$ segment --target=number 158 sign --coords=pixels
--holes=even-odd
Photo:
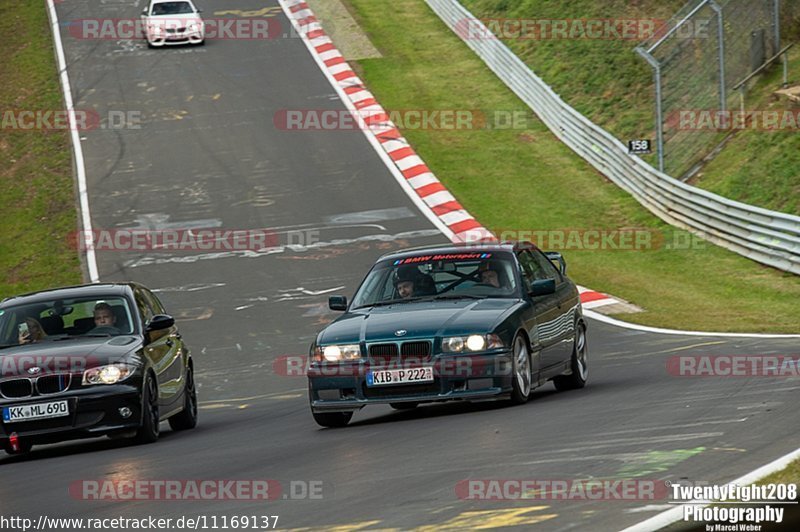
[[[652,145],[651,140],[647,139],[640,139],[638,140],[630,140],[628,144],[629,154],[648,154],[652,153]]]

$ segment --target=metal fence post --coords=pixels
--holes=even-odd
[[[774,24],[775,48],[776,52],[781,49],[781,37],[780,18],[781,0],[774,0],[773,4],[774,14]],[[782,59],[783,65],[783,88],[788,87],[788,71],[789,67],[788,62],[788,53],[784,54]]]
[[[637,46],[636,51],[654,68],[654,77],[656,93],[656,124],[657,146],[659,171],[664,173],[664,147],[663,124],[662,80],[660,63],[648,52]]]
[[[664,161],[665,157],[664,150],[663,114],[662,80],[660,64],[657,64],[655,72],[656,94],[657,104],[656,112],[657,132],[658,156],[659,170],[664,173],[665,170],[665,165]]]
[[[726,86],[725,61],[725,49],[724,16],[722,7],[718,5],[715,0],[712,0],[708,3],[717,15],[717,23],[719,59],[719,70],[720,112],[725,113],[727,109]]]

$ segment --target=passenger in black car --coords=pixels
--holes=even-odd
[[[46,335],[42,326],[35,318],[26,318],[24,321],[26,328],[21,326],[19,331],[18,340],[20,345],[31,343],[35,343],[45,339]]]

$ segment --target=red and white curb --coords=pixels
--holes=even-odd
[[[591,310],[610,305],[624,302],[610,295],[592,290],[586,287],[578,286],[578,289],[580,293],[581,302],[584,309]]]
[[[325,32],[315,15],[304,0],[278,0],[282,8],[326,76],[337,91],[345,105],[352,113],[397,180],[422,212],[454,243],[474,243],[496,240],[495,236],[478,222],[456,199],[437,178],[402,135],[387,113],[353,70]],[[579,287],[582,302],[587,310],[621,302],[609,295]]]
[[[414,201],[422,210],[426,210],[438,220],[437,227],[447,227],[446,235],[455,243],[463,243],[493,240],[494,236],[469,214],[437,178],[402,135],[387,113],[349,65],[330,39],[305,1],[301,0],[279,0],[286,14],[304,40],[331,82],[340,94],[346,106],[352,111],[363,128],[378,144],[407,185],[419,201]]]

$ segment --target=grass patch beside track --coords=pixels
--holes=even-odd
[[[748,203],[800,216],[800,130],[764,131],[745,130],[735,134],[721,151],[690,183],[720,195]],[[776,100],[772,92],[783,83],[783,69],[780,62],[748,92],[745,105],[748,110],[783,110],[793,108],[785,99]],[[800,46],[795,46],[789,53],[789,79],[797,80],[800,75]]]
[[[23,292],[61,285],[79,283],[81,279],[78,252],[68,243],[68,235],[78,227],[68,131],[17,130],[8,128],[6,123],[0,132],[0,236],[0,298]],[[50,29],[44,1],[6,0],[0,4],[0,58],[0,112],[41,111],[64,109],[59,85]]]
[[[624,227],[640,227],[671,236],[671,229],[651,215],[626,193],[608,181],[560,142],[537,120],[531,119],[526,130],[433,130],[407,129],[403,131],[423,159],[466,208],[491,230],[618,229]],[[705,243],[701,248],[678,250],[661,248],[645,251],[565,251],[571,276],[580,283],[623,298],[645,308],[646,312],[622,316],[626,320],[648,325],[686,329],[756,332],[797,332],[796,318],[800,291],[800,277],[767,268],[725,250]],[[385,58],[361,60],[354,65],[386,110],[422,109],[433,110],[475,109],[528,111],[526,106],[508,90],[468,48],[421,1],[399,0],[391,3],[368,0],[347,0],[350,9]]]
[[[758,481],[757,484],[761,485],[776,484],[784,484],[797,483],[800,478],[800,460],[793,461],[787,467],[768,476]]]

